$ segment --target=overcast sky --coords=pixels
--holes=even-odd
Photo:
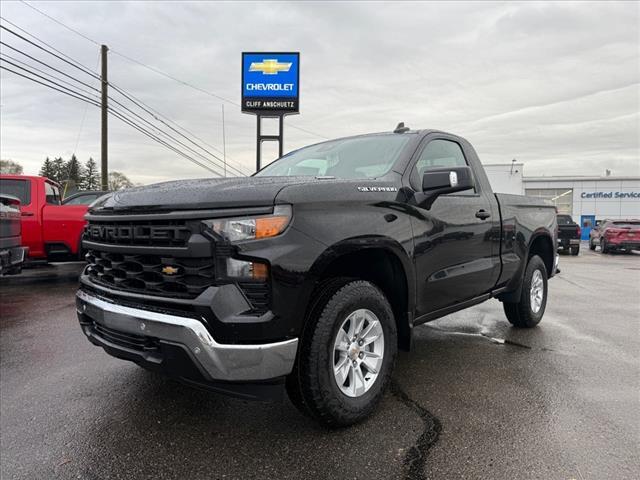
[[[413,128],[437,128],[458,134],[472,141],[484,163],[510,162],[514,158],[525,163],[524,175],[601,175],[607,167],[617,175],[640,175],[640,3],[514,3],[448,2],[444,3],[356,2],[294,3],[152,2],[29,2],[54,18],[113,50],[109,56],[109,79],[221,151],[222,145],[221,100],[128,61],[120,53],[234,103],[225,103],[227,157],[247,170],[254,169],[256,117],[239,113],[241,51],[299,51],[301,55],[301,114],[285,119],[285,152],[326,138],[393,129],[400,120]],[[70,156],[74,149],[81,160],[100,157],[100,109],[2,71],[1,82],[1,158],[19,161],[27,173],[36,174],[45,156]],[[210,176],[208,172],[173,153],[111,117],[109,128],[109,168],[124,172],[135,182],[146,183],[176,178]],[[99,47],[19,2],[2,1],[1,16],[97,71]],[[3,31],[1,40],[31,54],[92,85],[98,82]],[[265,155],[273,159],[276,144],[265,148]],[[2,46],[3,55],[20,56]]]

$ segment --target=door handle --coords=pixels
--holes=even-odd
[[[476,217],[482,220],[484,220],[490,217],[491,215],[491,214],[483,209],[482,209],[475,213],[475,215]]]
[[[30,212],[21,212],[21,216],[25,217],[29,217],[34,216],[34,213]]]

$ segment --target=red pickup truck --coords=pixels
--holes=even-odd
[[[60,185],[44,177],[36,176],[12,175],[0,175],[0,191],[4,194],[11,195],[21,200],[21,207],[22,244],[29,248],[28,255],[29,260],[65,261],[79,259],[81,254],[81,237],[85,223],[84,215],[87,211],[88,205],[61,205]]]

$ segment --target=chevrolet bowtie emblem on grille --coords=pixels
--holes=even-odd
[[[162,268],[162,273],[166,275],[174,275],[178,273],[179,272],[179,268],[167,265]]]
[[[283,72],[287,72],[290,70],[292,63],[290,62],[284,62],[280,63],[277,59],[265,59],[261,62],[252,62],[249,69],[250,72],[261,72],[266,75],[275,75],[282,71]]]

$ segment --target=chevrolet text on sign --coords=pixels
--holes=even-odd
[[[242,57],[242,111],[247,112],[264,114],[299,113],[299,53],[295,52],[283,53],[253,53],[243,52]]]

